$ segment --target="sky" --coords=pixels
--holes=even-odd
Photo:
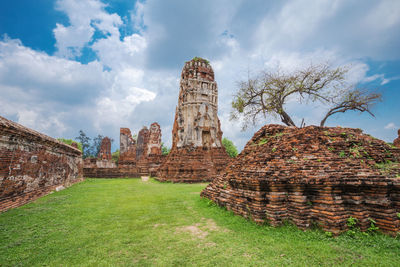
[[[400,127],[400,0],[294,0],[290,1],[242,0],[146,0],[2,0],[0,4],[0,115],[53,137],[75,138],[81,129],[92,138],[99,134],[113,138],[113,151],[119,147],[119,127],[128,127],[134,133],[156,121],[162,128],[162,142],[171,147],[171,132],[178,99],[180,74],[185,62],[197,56],[208,59],[214,69],[219,95],[218,112],[224,137],[233,141],[240,150],[260,127],[269,123],[281,123],[273,117],[262,118],[255,125],[242,132],[240,121],[230,121],[231,103],[239,82],[261,71],[279,68],[290,71],[312,64],[328,62],[333,66],[351,66],[347,76],[348,81],[363,87],[376,88],[383,96],[382,101],[372,108],[375,118],[365,113],[349,112],[330,117],[325,126],[361,128],[364,132],[387,142],[394,140]],[[298,125],[304,117],[306,125],[318,125],[328,107],[321,104],[300,104],[293,99],[285,107]]]

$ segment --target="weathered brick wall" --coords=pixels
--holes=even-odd
[[[276,226],[286,220],[291,221],[301,228],[308,228],[317,224],[325,230],[337,234],[347,229],[346,220],[351,216],[357,218],[362,231],[370,227],[370,219],[375,220],[378,227],[383,231],[393,233],[400,231],[400,220],[397,214],[400,212],[400,149],[393,148],[382,141],[364,134],[359,129],[317,127],[313,126],[302,128],[286,127],[278,125],[266,125],[257,132],[237,158],[232,160],[222,175],[217,176],[202,192],[201,196],[208,198],[234,212],[260,223],[267,221]]]
[[[82,159],[80,150],[71,146],[65,144],[57,140],[1,117],[0,118],[0,212],[13,207],[19,206],[43,195],[48,193],[56,187],[60,185],[68,186],[82,179]]]

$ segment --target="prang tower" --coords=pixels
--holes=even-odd
[[[195,58],[190,61],[186,62],[182,71],[180,85],[180,90],[178,104],[176,108],[175,119],[172,134],[173,142],[171,151],[167,159],[162,165],[159,170],[158,177],[159,180],[178,182],[192,182],[209,181],[225,167],[229,160],[229,158],[221,142],[222,134],[220,127],[220,122],[217,115],[218,111],[218,91],[217,84],[214,79],[214,73],[212,68],[208,61],[200,58]]]

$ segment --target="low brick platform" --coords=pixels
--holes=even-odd
[[[347,229],[346,220],[351,216],[357,218],[361,229],[366,231],[370,226],[370,219],[375,220],[380,230],[394,234],[400,230],[400,220],[397,215],[400,211],[400,150],[389,146],[385,142],[364,134],[359,129],[318,127],[312,126],[301,128],[287,127],[279,125],[266,125],[260,129],[246,145],[244,149],[236,159],[231,162],[222,175],[217,176],[200,194],[237,214],[250,218],[258,223],[268,222],[274,225],[279,225],[285,220],[291,221],[300,228],[304,229],[317,225],[323,229],[337,234]]]
[[[191,148],[193,149],[181,148],[173,148],[164,163],[159,168],[156,179],[160,181],[168,181],[176,183],[187,183],[208,182],[212,180],[215,176],[223,171],[229,161],[229,158],[224,148],[214,148],[204,149],[203,147]]]

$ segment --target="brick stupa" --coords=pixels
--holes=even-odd
[[[185,64],[181,75],[179,99],[176,111],[172,134],[173,142],[170,153],[165,161],[160,167],[158,174],[158,180],[162,181],[183,182],[189,183],[206,181],[210,181],[216,174],[220,173],[229,161],[229,157],[221,143],[222,132],[220,128],[220,122],[217,115],[218,109],[218,93],[217,84],[214,79],[214,73],[212,68],[208,61],[199,58],[195,58]]]
[[[394,234],[400,230],[400,219],[397,215],[400,211],[400,149],[394,148],[382,141],[362,133],[360,129],[319,127],[311,126],[303,128],[287,127],[279,125],[266,125],[260,129],[246,145],[243,151],[228,166],[222,174],[218,176],[202,191],[201,195],[237,214],[250,218],[258,223],[268,222],[273,225],[278,225],[287,220],[304,229],[317,225],[326,231],[337,234],[347,229],[347,221],[350,216],[358,219],[358,226],[363,230],[367,230],[371,225],[371,220],[375,220],[380,230]]]

